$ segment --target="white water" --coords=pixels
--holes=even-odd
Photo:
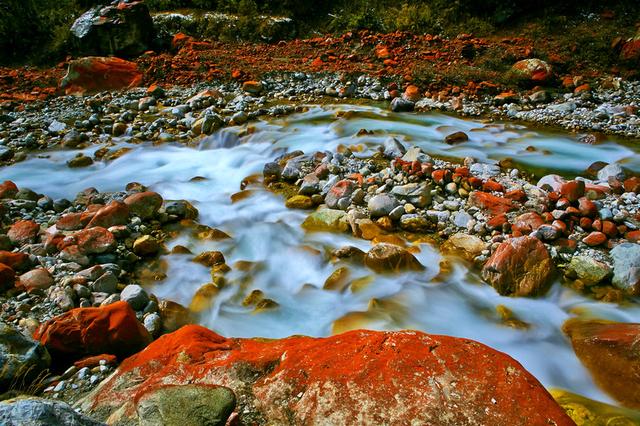
[[[417,257],[427,268],[424,272],[374,276],[369,270],[350,267],[352,279],[371,275],[373,281],[359,292],[322,290],[324,282],[337,266],[328,262],[325,252],[350,244],[367,251],[371,243],[344,235],[303,232],[300,225],[307,213],[284,208],[284,200],[254,185],[252,196],[232,204],[229,196],[239,191],[242,178],[261,172],[264,164],[287,150],[299,149],[308,152],[335,149],[338,145],[364,144],[368,150],[374,149],[390,134],[420,146],[429,154],[483,159],[513,157],[523,164],[571,174],[587,168],[594,160],[621,162],[636,170],[633,150],[612,142],[593,146],[580,144],[570,136],[538,133],[519,126],[490,125],[434,114],[391,115],[375,108],[344,106],[317,108],[288,118],[251,124],[257,129],[251,136],[237,137],[242,128],[227,129],[203,140],[198,149],[175,145],[131,145],[134,150],[109,164],[99,163],[84,169],[68,169],[65,163],[78,151],[54,151],[41,158],[36,157],[2,170],[1,177],[50,196],[72,198],[82,189],[92,186],[102,191],[122,190],[127,183],[137,180],[169,199],[189,199],[199,208],[201,222],[229,233],[234,239],[220,242],[200,242],[183,235],[170,242],[170,247],[181,243],[196,253],[213,249],[222,251],[231,267],[238,261],[255,262],[251,272],[243,272],[236,268],[226,276],[230,284],[218,295],[212,308],[201,317],[201,323],[224,335],[244,337],[259,336],[276,338],[296,334],[323,336],[331,334],[335,321],[351,313],[363,312],[359,320],[346,326],[390,330],[408,328],[475,339],[515,357],[547,387],[559,387],[602,401],[611,401],[595,387],[560,330],[563,322],[573,314],[579,313],[626,322],[640,322],[640,310],[636,305],[626,307],[590,301],[556,283],[547,296],[535,299],[501,297],[464,264],[454,259],[452,272],[440,274],[441,255],[432,247],[422,243]],[[167,255],[168,276],[149,291],[188,306],[197,288],[210,281],[209,269],[192,262],[189,255]],[[259,289],[280,305],[277,309],[255,313],[241,302],[253,289]],[[519,319],[532,325],[529,329],[513,329],[502,324],[495,311],[498,305],[506,305]],[[454,148],[440,142],[452,129],[467,131],[472,141]],[[361,128],[382,131],[374,136],[355,136]],[[336,118],[337,110],[358,111],[347,118]],[[368,310],[371,299],[381,301],[381,306]],[[525,152],[526,146],[535,146],[539,152]],[[207,179],[191,181],[196,175]],[[96,147],[85,150],[89,155]]]

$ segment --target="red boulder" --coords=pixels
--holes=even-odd
[[[66,94],[81,95],[99,92],[109,90],[117,90],[140,85],[143,75],[137,68],[137,64],[115,57],[87,57],[74,60],[69,63],[68,72],[61,82],[61,87],[65,90]]]

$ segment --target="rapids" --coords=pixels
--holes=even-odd
[[[608,140],[595,145],[582,144],[575,135],[536,130],[512,123],[486,123],[436,114],[393,114],[373,107],[341,105],[319,107],[289,117],[257,122],[243,127],[227,128],[201,140],[197,148],[176,144],[131,144],[126,137],[118,139],[118,145],[132,147],[130,152],[111,162],[73,170],[65,165],[79,150],[59,150],[33,156],[2,171],[2,178],[56,198],[72,198],[81,190],[92,186],[102,191],[120,191],[132,180],[148,186],[166,199],[189,199],[200,211],[199,222],[224,231],[234,238],[218,242],[202,242],[183,234],[168,243],[170,248],[180,243],[197,253],[207,250],[222,250],[232,270],[227,276],[228,285],[218,295],[212,308],[201,315],[200,322],[222,335],[242,337],[258,336],[276,338],[297,334],[324,336],[354,328],[391,330],[407,328],[474,339],[514,356],[547,387],[560,387],[591,398],[611,402],[595,385],[579,362],[560,326],[572,315],[592,316],[626,322],[640,322],[640,309],[634,304],[624,306],[591,301],[556,283],[546,296],[534,299],[501,297],[489,286],[482,283],[477,272],[458,259],[448,259],[450,266],[441,270],[442,255],[432,245],[420,243],[417,257],[427,268],[422,272],[378,276],[369,270],[350,267],[350,280],[358,279],[359,285],[341,291],[323,290],[323,284],[336,267],[326,260],[326,252],[350,244],[367,251],[371,243],[346,235],[304,232],[300,225],[307,213],[285,208],[283,199],[254,184],[246,196],[233,203],[230,196],[239,191],[243,178],[261,173],[264,164],[289,150],[317,151],[334,150],[340,145],[359,145],[356,155],[370,155],[390,134],[435,156],[461,159],[469,155],[479,160],[513,159],[515,163],[530,170],[574,176],[581,173],[595,160],[620,163],[634,171],[640,171],[640,156],[624,143]],[[188,306],[197,289],[211,279],[207,267],[190,261],[191,255],[163,255],[168,264],[167,277],[151,285],[150,292]],[[279,308],[257,312],[242,305],[243,298],[256,288],[279,304]],[[518,319],[530,325],[527,329],[506,326],[495,310],[500,305],[508,307]],[[443,135],[460,130],[467,132],[471,141],[455,146],[443,144]],[[94,146],[83,151],[89,156],[100,147]],[[367,129],[374,134],[357,135],[360,129]],[[233,267],[241,260],[244,267]]]

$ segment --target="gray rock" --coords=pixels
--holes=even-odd
[[[311,160],[307,155],[301,155],[288,160],[281,174],[284,179],[291,180],[295,180],[300,178],[302,174],[302,167]]]
[[[403,206],[399,206],[395,208],[388,214],[391,219],[396,221],[401,219],[400,218],[405,214],[405,207]]]
[[[410,147],[402,157],[403,161],[411,162],[416,161],[423,163],[431,162],[432,158],[426,154],[418,147]]]
[[[216,130],[223,126],[223,119],[217,114],[206,112],[202,120],[201,128],[200,130],[202,134],[210,135]]]
[[[236,399],[232,390],[228,388],[191,384],[187,385],[159,387],[143,394],[135,404],[140,426],[154,426],[158,425],[173,426],[197,426],[201,425],[224,426],[228,418],[234,410],[236,403]]]
[[[91,286],[93,291],[111,294],[115,293],[117,289],[118,279],[114,274],[110,272],[106,272],[99,277]]]
[[[99,426],[104,424],[78,413],[69,405],[63,402],[33,397],[23,398],[21,397],[0,402],[0,424],[7,426],[46,426],[59,425],[88,426]]]
[[[375,217],[373,218],[389,215],[395,208],[399,206],[398,200],[394,197],[386,193],[382,193],[374,196],[369,200],[368,204],[368,208],[370,212],[371,217]]]
[[[415,103],[411,101],[406,100],[400,97],[395,97],[391,102],[391,110],[394,112],[409,112],[413,111],[415,107]]]
[[[473,217],[468,213],[466,211],[462,210],[455,214],[453,219],[453,223],[458,227],[467,229],[468,228],[470,223],[473,219]]]
[[[599,283],[611,275],[611,268],[605,263],[599,261],[589,256],[573,256],[567,270],[570,275],[574,275],[586,285],[594,285]]]
[[[433,230],[433,223],[428,219],[420,215],[416,214],[404,214],[400,219],[400,227],[404,230],[411,232],[428,232]]]
[[[485,163],[475,163],[470,166],[469,170],[472,175],[479,178],[486,179],[496,176],[500,174],[500,168],[497,164]]]
[[[390,158],[394,158],[401,157],[407,152],[405,147],[400,141],[395,138],[390,137],[385,140],[383,148],[384,148],[384,155]]]
[[[145,316],[143,321],[143,325],[152,336],[157,337],[161,331],[162,323],[161,319],[158,313],[154,312]]]
[[[67,125],[63,122],[56,120],[55,120],[49,125],[47,130],[51,133],[56,135],[61,133],[66,129]]]
[[[411,183],[404,185],[394,187],[390,192],[393,195],[398,199],[410,203],[419,208],[425,207],[431,203],[431,188],[429,184],[425,182],[420,183]]]
[[[0,395],[11,387],[16,388],[22,388],[31,385],[33,380],[37,379],[51,365],[51,359],[47,350],[38,342],[26,337],[11,325],[0,321]]]
[[[120,295],[121,300],[126,301],[134,310],[138,311],[144,309],[149,301],[149,296],[145,290],[141,286],[132,284],[126,286],[123,290]]]
[[[620,179],[618,180],[624,179],[625,174],[621,166],[616,163],[612,163],[614,164],[609,164],[598,171],[597,176],[598,180],[605,182],[608,182],[608,179],[611,178]]]
[[[319,193],[321,189],[320,186],[320,181],[314,173],[311,173],[306,175],[303,179],[302,183],[299,190],[299,194],[304,195],[311,195]]]
[[[613,277],[612,281],[613,285],[632,294],[636,294],[640,293],[640,245],[633,243],[624,243],[615,247],[611,250],[610,255],[613,261]]]

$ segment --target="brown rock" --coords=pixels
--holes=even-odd
[[[522,296],[534,296],[545,292],[554,274],[554,264],[544,244],[534,237],[525,236],[513,238],[501,243],[482,269],[482,277],[494,287],[501,295]]]
[[[640,191],[640,177],[633,177],[626,179],[624,182],[624,188],[626,192],[633,192],[639,195]]]
[[[545,223],[545,222],[539,214],[535,212],[528,212],[530,213],[525,213],[515,218],[512,227],[513,232],[518,232],[524,235],[528,234],[536,230]]]
[[[577,201],[577,200],[584,195],[585,189],[585,182],[580,180],[574,180],[563,183],[560,187],[560,193],[571,202]]]
[[[18,192],[18,188],[14,182],[10,181],[7,180],[0,184],[0,199],[11,198],[15,197],[15,196]]]
[[[462,131],[458,131],[458,132],[453,133],[446,136],[444,141],[448,144],[453,145],[465,142],[469,140],[468,135]]]
[[[73,233],[73,236],[76,240],[79,251],[83,254],[99,254],[111,251],[116,247],[116,243],[114,235],[103,227],[93,227]]]
[[[607,236],[603,233],[598,231],[594,231],[589,234],[589,235],[582,239],[582,242],[586,244],[591,247],[598,246],[604,244],[607,240]]]
[[[407,270],[423,270],[424,266],[409,252],[403,248],[392,244],[382,243],[376,245],[371,249],[367,253],[364,260],[365,265],[377,272],[389,272]]]
[[[13,287],[15,283],[15,272],[12,268],[7,265],[0,263],[0,291],[4,291],[9,289]]]
[[[61,82],[61,87],[65,90],[66,94],[81,95],[100,92],[107,90],[115,90],[122,89],[139,85],[142,81],[143,75],[138,71],[136,63],[113,57],[87,57],[74,60],[70,62],[67,74]]]
[[[129,209],[127,205],[121,202],[113,200],[107,205],[97,211],[87,226],[88,228],[97,227],[109,228],[110,226],[124,225],[128,223],[129,215]]]
[[[0,263],[4,264],[10,267],[16,271],[23,271],[29,268],[31,264],[31,261],[28,254],[19,252],[0,251]]]
[[[143,219],[148,219],[154,217],[162,205],[163,201],[162,197],[156,192],[147,191],[145,192],[138,193],[128,196],[123,202],[129,207],[130,213]]]
[[[36,223],[32,221],[28,220],[22,220],[13,224],[7,233],[10,240],[13,244],[20,246],[20,245],[29,244],[36,242],[37,237],[40,230],[40,226]]]
[[[19,279],[20,286],[25,288],[29,292],[36,290],[46,290],[54,284],[54,280],[49,271],[43,268],[38,268],[21,275]]]

